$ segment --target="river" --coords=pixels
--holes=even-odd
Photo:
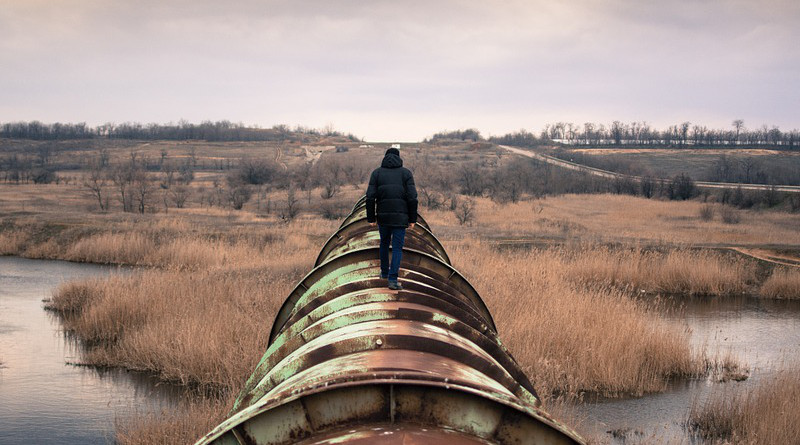
[[[68,364],[80,362],[80,346],[63,331],[58,316],[44,310],[43,300],[50,297],[54,288],[64,281],[124,272],[112,267],[56,261],[31,260],[13,257],[0,257],[0,377],[0,445],[33,444],[103,444],[113,441],[115,416],[124,416],[134,410],[141,412],[169,407],[178,402],[179,391],[166,385],[158,385],[145,375],[121,370],[101,370]]]
[[[750,377],[743,382],[729,381],[721,383],[711,377],[673,382],[665,392],[637,398],[609,399],[581,405],[577,410],[587,419],[585,425],[595,436],[604,437],[612,443],[696,443],[684,426],[693,403],[702,404],[713,391],[739,390],[754,386],[761,380],[797,361],[800,356],[800,301],[773,300],[747,296],[702,298],[694,297],[673,298],[665,311],[666,318],[690,330],[692,346],[699,351],[705,349],[709,357],[723,357],[730,354],[749,369]],[[610,431],[617,431],[618,437],[613,437]]]

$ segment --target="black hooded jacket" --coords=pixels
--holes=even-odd
[[[407,169],[403,167],[402,159],[397,154],[387,153],[381,163],[381,167],[373,171],[370,178],[366,196],[367,221],[371,223],[376,221],[376,201],[377,203],[377,223],[382,226],[401,227],[407,227],[411,223],[416,223],[418,202],[416,189],[412,173]]]

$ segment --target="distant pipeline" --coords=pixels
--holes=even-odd
[[[379,277],[379,234],[367,221],[363,196],[322,248],[312,271],[297,284],[279,311],[271,331],[269,347],[239,395],[229,417],[196,443],[217,445],[348,444],[583,444],[580,435],[550,417],[543,409],[531,382],[498,338],[495,324],[484,302],[467,280],[451,266],[447,253],[421,216],[415,229],[407,231],[400,276],[404,289],[396,292],[386,288],[386,280]]]

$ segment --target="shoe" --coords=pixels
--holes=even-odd
[[[388,288],[392,290],[402,290],[403,288],[401,284],[399,282],[395,281],[390,281],[388,285]]]

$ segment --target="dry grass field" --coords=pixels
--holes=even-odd
[[[550,237],[560,240],[601,243],[618,243],[663,244],[683,246],[776,245],[800,245],[800,214],[731,209],[740,216],[739,224],[726,224],[717,217],[710,221],[704,221],[699,212],[706,204],[696,201],[667,201],[620,195],[605,194],[591,195],[582,194],[557,196],[500,205],[487,199],[477,199],[476,218],[481,226],[475,229],[493,237],[515,239]],[[444,219],[449,225],[458,224],[454,220]]]
[[[304,146],[277,146],[266,143],[158,143],[135,144],[141,155],[156,156],[166,150],[168,158],[195,157],[207,166],[195,174],[193,199],[183,208],[155,206],[147,213],[100,212],[77,170],[59,184],[0,184],[0,254],[139,266],[131,275],[69,283],[57,289],[49,306],[63,315],[66,328],[74,331],[87,347],[83,359],[86,364],[143,370],[195,391],[177,412],[139,415],[118,420],[117,439],[122,444],[188,443],[224,417],[236,392],[266,349],[268,330],[277,309],[297,281],[309,271],[322,244],[339,225],[338,218],[324,218],[319,209],[332,206],[341,217],[364,192],[365,183],[344,184],[333,199],[323,199],[323,187],[297,192],[300,215],[289,220],[281,216],[289,196],[287,189],[264,187],[240,210],[199,200],[204,190],[225,179],[225,172],[214,171],[214,165],[257,152],[288,165],[303,164]],[[486,301],[500,329],[500,337],[522,365],[549,406],[559,410],[589,393],[608,396],[639,395],[662,390],[669,380],[739,366],[731,356],[721,359],[691,348],[686,328],[660,317],[659,295],[760,295],[771,298],[800,298],[800,272],[788,266],[784,270],[721,248],[742,247],[772,251],[779,248],[789,258],[800,248],[800,214],[737,209],[738,224],[727,224],[718,217],[703,218],[701,201],[676,202],[606,194],[572,194],[542,197],[523,196],[519,202],[499,203],[486,198],[458,197],[460,201],[474,200],[475,214],[469,225],[462,225],[448,208],[420,209],[458,268]],[[507,160],[498,150],[478,151],[462,147],[409,147],[406,159],[423,174],[427,164],[438,161],[450,167],[482,159],[493,164]],[[352,147],[348,153],[325,153],[375,166],[380,156],[364,148]],[[127,144],[113,154],[123,160]],[[86,157],[99,147],[88,147]]]

